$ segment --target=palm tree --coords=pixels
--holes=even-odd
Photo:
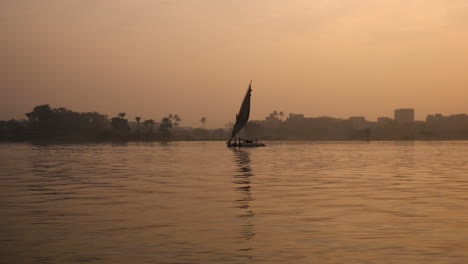
[[[202,117],[200,120],[200,121],[202,124],[203,128],[205,128],[206,122],[207,121],[206,117]]]
[[[139,135],[140,127],[139,123],[140,124],[141,117],[135,117],[135,119],[137,122],[137,135]]]
[[[174,122],[174,126],[178,127],[179,126],[179,122],[181,121],[180,117],[176,114],[173,116]]]
[[[275,109],[272,114],[272,116],[277,118],[278,114],[278,113]]]
[[[283,121],[283,118],[284,114],[281,110],[279,113],[280,118],[281,116],[281,121]]]
[[[167,118],[170,120],[168,121],[172,121],[174,117],[172,114],[169,114]]]
[[[148,119],[150,120],[145,120],[144,123],[145,126],[150,126],[150,131],[148,132],[152,133],[153,131],[153,127],[155,123],[153,119]]]
[[[170,118],[168,117],[166,117],[162,119],[161,122],[161,126],[165,128],[172,128],[172,123]]]
[[[126,113],[122,112],[121,112],[117,114],[119,115],[118,116],[122,119],[126,116]]]
[[[169,117],[166,117],[162,119],[161,122],[159,129],[160,134],[163,140],[168,140],[170,137],[170,133],[169,128],[172,128],[173,126],[171,121]]]

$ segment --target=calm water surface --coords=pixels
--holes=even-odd
[[[0,144],[0,263],[221,263],[468,263],[468,142],[272,142],[265,148],[234,150],[226,148],[223,142],[177,142],[164,145],[157,143],[64,145]]]

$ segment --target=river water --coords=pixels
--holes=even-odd
[[[68,145],[0,144],[0,263],[291,263],[468,263],[468,142],[454,141],[450,142],[269,142],[267,147],[237,150],[226,148],[224,142],[192,142]]]

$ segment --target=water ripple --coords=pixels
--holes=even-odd
[[[83,262],[106,263],[251,263],[464,263],[468,261],[468,208],[465,204],[468,199],[468,160],[465,156],[468,142],[270,142],[266,148],[240,150],[226,149],[223,142],[176,142],[162,145],[155,143],[60,145],[0,144],[0,263],[76,263]]]

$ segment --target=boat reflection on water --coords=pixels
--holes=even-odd
[[[241,229],[241,238],[246,242],[252,239],[255,234],[254,229],[254,213],[251,207],[251,203],[254,199],[252,196],[251,177],[255,176],[250,165],[250,153],[247,151],[242,149],[232,148],[231,150],[233,151],[238,169],[234,175],[234,179],[233,183],[236,184],[236,190],[239,192],[240,196],[239,198],[235,200],[235,206],[241,210],[241,212],[238,216],[240,221]],[[246,243],[239,251],[249,251],[253,249]]]

